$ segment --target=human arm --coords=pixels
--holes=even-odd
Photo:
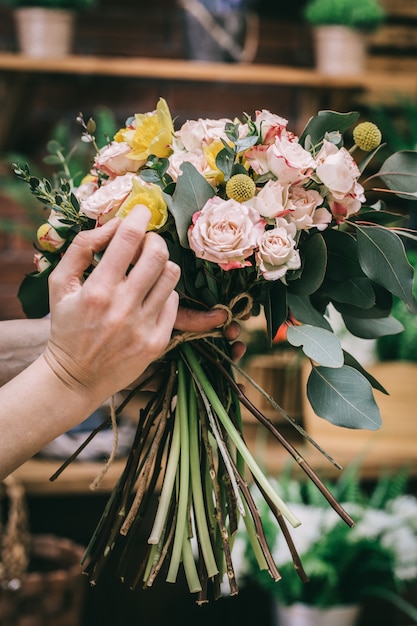
[[[149,217],[149,211],[143,207],[134,209],[123,221],[116,219],[101,227],[78,235],[50,277],[51,331],[45,351],[28,367],[0,389],[0,478],[5,476],[54,438],[82,421],[115,392],[126,387],[144,371],[165,349],[170,339],[178,308],[178,297],[174,290],[179,277],[179,268],[168,260],[168,251],[162,239],[154,233],[145,233]],[[93,273],[83,282],[83,272],[91,264],[94,253],[107,249]],[[126,277],[126,271],[130,263],[137,258],[136,264]]]

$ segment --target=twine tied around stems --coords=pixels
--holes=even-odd
[[[247,317],[251,312],[253,305],[253,299],[248,293],[244,292],[231,299],[228,305],[218,303],[212,309],[221,309],[226,311],[227,317],[224,323],[218,328],[211,331],[201,332],[178,332],[173,335],[164,353],[164,355],[179,345],[185,342],[201,339],[214,338],[223,336],[223,329],[228,327],[233,320],[241,320]]]
[[[223,336],[223,329],[228,327],[234,320],[238,320],[246,318],[251,312],[253,305],[253,298],[248,293],[244,292],[231,299],[228,305],[218,303],[212,308],[225,310],[227,314],[225,322],[218,328],[211,331],[201,332],[179,332],[173,335],[166,349],[161,358],[179,345],[185,342],[201,339],[214,338]],[[98,489],[105,475],[115,459],[118,445],[118,432],[114,396],[112,396],[110,404],[110,415],[111,423],[114,434],[112,449],[108,459],[102,470],[90,485],[90,489],[94,491]]]

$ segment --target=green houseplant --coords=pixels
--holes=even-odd
[[[316,61],[319,71],[328,74],[355,74],[364,70],[366,62],[366,34],[378,28],[383,22],[385,15],[385,11],[378,0],[309,0],[304,9],[304,17],[312,25],[316,50]]]
[[[76,12],[89,7],[93,5],[95,0],[0,0],[1,4],[11,7],[14,17],[19,50],[28,56],[41,58],[46,57],[56,58],[66,56],[71,50],[74,34]]]
[[[417,624],[417,609],[404,600],[401,594],[411,582],[417,581],[417,500],[414,496],[406,495],[407,473],[403,471],[394,476],[381,476],[370,495],[362,490],[355,467],[351,465],[331,488],[355,520],[355,527],[351,529],[341,523],[325,505],[322,496],[310,485],[284,477],[279,480],[279,488],[302,521],[302,525],[291,533],[309,582],[303,582],[295,571],[290,552],[275,519],[259,504],[266,535],[274,546],[274,554],[282,579],[275,583],[268,574],[257,567],[253,556],[248,549],[248,540],[238,537],[236,548],[243,553],[242,565],[247,579],[268,592],[279,607],[307,606],[319,609],[319,624],[341,624],[339,614],[337,622],[327,621],[325,608],[360,606],[367,597],[379,597],[391,602]],[[287,613],[281,609],[280,625],[289,623]]]

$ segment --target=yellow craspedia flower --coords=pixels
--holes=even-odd
[[[145,163],[149,155],[153,154],[160,158],[168,157],[171,151],[171,143],[174,132],[174,128],[171,115],[166,101],[161,98],[158,103],[155,112],[150,114],[135,114],[135,128],[130,128],[120,129],[115,135],[114,140],[120,142],[125,142],[131,147],[131,152],[126,155],[130,158]]]
[[[248,175],[241,173],[242,174],[237,174],[231,177],[226,184],[226,193],[228,197],[237,201],[238,202],[244,202],[250,199],[255,196],[256,190],[256,186],[254,181]]]
[[[141,182],[138,180],[133,180],[132,191],[116,212],[116,216],[123,218],[131,211],[133,207],[139,204],[145,205],[151,211],[151,216],[147,231],[157,230],[163,226],[166,222],[168,217],[168,211],[166,202],[165,202],[161,188],[157,185],[149,183]]]
[[[353,138],[355,143],[360,149],[364,151],[369,152],[375,149],[379,146],[381,142],[382,136],[380,129],[374,123],[370,122],[363,122],[358,124],[353,131]]]

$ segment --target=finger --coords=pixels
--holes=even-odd
[[[131,211],[120,223],[116,233],[110,242],[100,262],[95,270],[98,275],[102,274],[110,284],[117,283],[125,276],[129,267],[140,254],[150,217],[149,209],[142,205],[136,205]]]
[[[215,328],[222,326],[225,322],[227,318],[227,312],[221,309],[212,309],[208,311],[199,311],[183,307],[179,307],[177,318],[175,324],[175,328],[180,331],[199,332],[209,331]]]
[[[145,314],[148,310],[150,315],[162,310],[167,300],[171,295],[177,285],[180,275],[180,269],[178,265],[168,260],[163,270],[148,292],[144,301],[143,306]],[[178,307],[178,299],[174,318],[172,322],[172,327],[174,324]]]
[[[240,360],[244,355],[246,351],[246,346],[243,342],[239,341],[235,341],[231,346],[231,355],[233,360],[236,361]]]
[[[172,283],[174,288],[178,281],[179,275],[179,270],[178,266],[172,267],[168,265],[169,261],[169,254],[167,246],[164,240],[160,236],[153,232],[149,232],[145,236],[140,256],[136,263],[132,268],[127,278],[129,285],[129,293],[135,302],[139,303],[145,300],[148,296],[150,292],[159,281],[163,273],[168,272],[163,283],[165,286],[167,278],[171,272],[175,272],[175,281]]]
[[[106,248],[114,235],[120,223],[120,219],[115,219],[110,221],[102,227],[96,229],[84,231],[80,233],[76,236],[49,278],[49,287],[50,291],[57,295],[80,287],[83,281],[83,275],[85,271],[93,262],[94,254],[101,251]]]

